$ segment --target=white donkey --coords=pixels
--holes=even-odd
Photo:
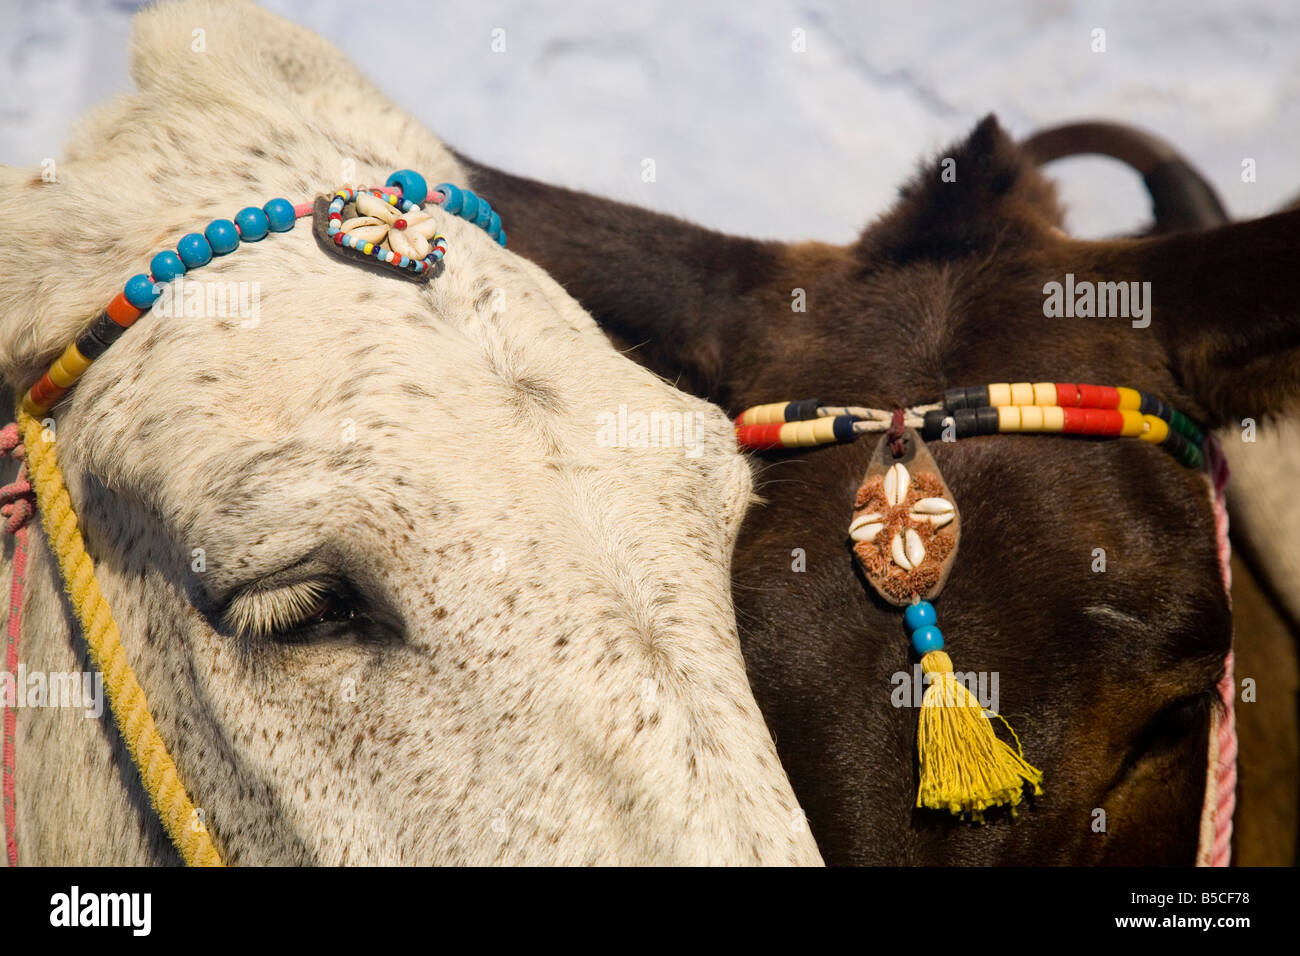
[[[470,224],[434,209],[450,245],[443,273],[422,286],[351,265],[321,250],[308,222],[219,258],[194,277],[256,291],[260,313],[181,318],[148,312],[110,347],[52,413],[54,440],[100,581],[163,736],[227,863],[814,863],[820,860],[746,680],[729,593],[729,561],[752,481],[722,413],[673,389],[613,350],[590,318],[553,280]],[[195,2],[149,10],[136,20],[132,71],[139,91],[94,111],[53,168],[0,171],[0,373],[21,394],[155,252],[237,209],[282,195],[300,203],[345,184],[381,185],[393,169],[414,168],[432,183],[465,179],[444,146],[362,80],[334,48],[308,32],[244,4]],[[17,713],[16,834],[20,864],[141,864],[176,862],[110,716],[29,699]],[[36,679],[90,668],[44,537],[33,523],[19,654],[29,696]],[[621,408],[700,422],[698,444],[668,449],[599,439],[601,424]]]

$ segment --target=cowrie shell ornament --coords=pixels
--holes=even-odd
[[[913,597],[932,600],[942,589],[955,559],[960,533],[960,515],[954,499],[928,449],[915,429],[907,429],[904,434],[904,452],[895,459],[886,434],[875,449],[855,502],[855,511],[848,529],[853,551],[874,589],[890,603],[901,606],[912,603]]]

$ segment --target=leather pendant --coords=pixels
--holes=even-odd
[[[872,586],[888,602],[901,606],[912,603],[914,596],[929,601],[941,592],[956,557],[960,534],[961,518],[952,495],[926,445],[915,429],[909,428],[903,433],[903,455],[895,457],[886,432],[874,451],[864,481],[857,492],[850,532],[854,552]]]
[[[360,248],[343,244],[341,233],[330,231],[331,221],[331,205],[339,196],[335,194],[319,196],[313,202],[313,232],[320,246],[328,252],[364,269],[392,277],[423,284],[440,274],[443,267],[441,259],[435,260],[432,256],[422,261],[425,267],[418,273],[389,261],[382,261],[373,250],[369,253],[362,251],[364,245]],[[344,219],[361,214],[350,201],[339,215]]]

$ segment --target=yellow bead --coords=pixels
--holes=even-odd
[[[1147,429],[1140,437],[1146,441],[1159,444],[1166,440],[1168,433],[1168,425],[1164,420],[1156,416],[1147,414],[1142,416]]]
[[[50,378],[57,385],[63,388],[71,388],[89,366],[91,362],[80,353],[74,344],[70,344],[49,370]]]
[[[1135,411],[1140,409],[1141,401],[1141,393],[1131,388],[1123,387],[1118,387],[1117,391],[1119,394],[1119,403],[1117,407],[1121,410],[1131,410]]]
[[[775,402],[752,407],[742,412],[741,424],[747,425],[760,424],[770,424],[784,421],[784,412],[787,402]]]
[[[780,431],[781,444],[788,447],[804,447],[834,442],[834,418],[821,418],[819,419],[791,422],[783,425]]]
[[[1043,416],[1043,424],[1042,431],[1051,433],[1053,432],[1060,433],[1064,426],[1064,409],[1058,406],[1046,406],[1042,408]]]
[[[1020,411],[1021,425],[1020,430],[1024,432],[1043,432],[1044,420],[1044,407],[1038,405],[1021,407]]]
[[[1000,432],[1017,432],[1021,430],[1021,408],[1015,405],[998,406],[998,428]]]
[[[364,254],[369,255],[373,252],[374,247],[372,242],[367,242],[363,248],[362,251]]]
[[[1049,382],[1044,383],[1033,383],[1033,390],[1034,395],[1033,404],[1041,406],[1051,406],[1057,404],[1057,395],[1055,383]]]
[[[48,410],[48,406],[39,405],[33,401],[29,393],[23,397],[22,406],[22,411],[26,414],[34,418],[40,419]]]
[[[988,385],[989,402],[991,406],[996,407],[1012,404],[1011,399],[1011,386],[1006,383],[999,383]]]
[[[1011,404],[1016,405],[1030,405],[1035,403],[1035,397],[1034,386],[1029,383],[1015,383],[1010,385],[1011,393]]]
[[[1143,417],[1140,412],[1128,409],[1119,409],[1123,420],[1123,424],[1120,435],[1127,437],[1141,436],[1144,434],[1145,428]]]

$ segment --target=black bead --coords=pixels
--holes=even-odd
[[[788,402],[784,411],[784,418],[786,422],[810,420],[818,417],[817,410],[821,403],[819,399],[806,399]]]

